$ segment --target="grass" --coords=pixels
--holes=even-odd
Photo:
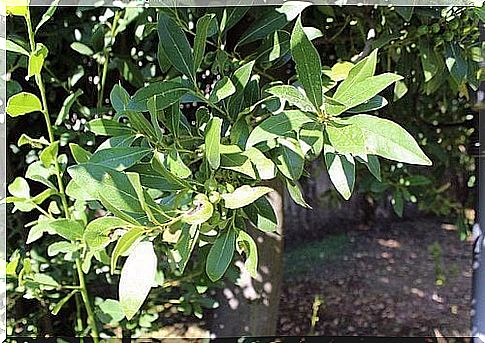
[[[289,250],[285,252],[285,276],[291,278],[302,276],[312,273],[322,265],[322,262],[329,262],[344,252],[349,245],[348,237],[344,234],[330,236],[323,240],[307,243]]]

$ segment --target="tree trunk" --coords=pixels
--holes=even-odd
[[[220,306],[215,312],[212,319],[212,332],[216,337],[241,336],[245,335],[256,336],[276,336],[279,303],[283,269],[283,209],[284,211],[282,188],[280,184],[271,184],[276,191],[268,195],[277,215],[278,223],[277,233],[264,233],[253,227],[248,228],[249,233],[255,240],[258,246],[259,261],[258,266],[258,277],[255,281],[242,267],[240,277],[236,286],[228,284],[217,295]],[[244,264],[238,260],[237,264],[240,268]]]

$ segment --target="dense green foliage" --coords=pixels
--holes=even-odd
[[[337,191],[346,200],[356,189],[375,198],[391,196],[396,213],[402,215],[405,201],[416,202],[422,209],[456,218],[465,226],[465,202],[448,193],[444,173],[456,173],[473,186],[473,159],[465,153],[472,130],[468,98],[478,87],[482,49],[478,42],[478,24],[483,8],[347,8],[320,6],[308,7],[308,3],[293,2],[256,11],[244,7],[205,9],[141,8],[79,8],[56,12],[56,3],[50,9],[6,8],[14,16],[9,19],[8,56],[9,127],[23,129],[10,133],[16,151],[25,158],[25,169],[14,172],[9,189],[13,210],[28,213],[20,231],[28,231],[21,248],[13,251],[7,268],[11,296],[37,300],[41,309],[55,315],[69,306],[75,309],[65,322],[76,335],[113,335],[113,328],[119,326],[137,336],[149,329],[160,313],[168,313],[173,303],[181,314],[203,316],[203,308],[212,308],[217,304],[208,297],[208,289],[219,286],[224,276],[233,281],[238,273],[232,262],[241,257],[250,275],[258,276],[258,253],[255,240],[245,231],[248,224],[268,233],[277,230],[276,214],[266,195],[282,184],[296,203],[308,207],[299,182],[308,176],[306,165],[320,160]],[[39,334],[50,329],[36,327],[36,312],[14,323],[21,334]],[[43,119],[48,131],[27,126]],[[453,130],[442,128],[452,123]]]

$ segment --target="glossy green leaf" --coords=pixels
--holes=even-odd
[[[224,207],[231,209],[235,209],[244,207],[252,203],[273,190],[269,187],[261,186],[252,187],[248,185],[244,185],[235,189],[234,192],[230,193],[221,194],[221,197],[224,201]]]
[[[6,51],[18,53],[27,56],[29,56],[29,53],[24,47],[17,43],[12,40],[8,39],[6,40],[5,41],[5,49]]]
[[[243,152],[240,148],[236,145],[227,146],[221,145],[221,163],[220,168],[232,170],[243,174],[251,178],[256,179],[256,175],[252,164],[250,159]]]
[[[385,73],[376,76],[370,77],[360,82],[353,84],[351,91],[347,92],[338,96],[334,94],[334,98],[338,101],[348,106],[346,108],[352,108],[362,104],[371,99],[388,87],[397,81],[402,80],[402,76],[390,73]]]
[[[83,233],[84,231],[84,227],[81,221],[66,219],[56,219],[48,223],[49,227],[59,235],[64,238],[71,241],[78,240],[82,240]]]
[[[52,143],[47,147],[40,153],[39,157],[43,165],[47,168],[54,164],[57,159],[59,148],[59,141],[56,141]]]
[[[206,272],[210,280],[214,282],[222,278],[230,264],[232,260],[235,251],[236,231],[232,228],[225,229],[216,239],[207,256],[206,265]]]
[[[115,147],[113,148],[100,150],[94,153],[89,160],[90,163],[101,164],[106,167],[122,171],[128,168],[141,161],[146,156],[151,153],[151,149],[147,148],[139,147]]]
[[[273,232],[277,230],[278,226],[277,218],[273,208],[271,204],[266,197],[261,197],[248,206],[244,207],[244,211],[249,218],[253,225],[260,230],[264,232]]]
[[[450,43],[446,45],[445,51],[446,55],[445,62],[450,74],[457,84],[460,86],[465,79],[467,75],[468,67],[468,63],[463,57],[461,49],[459,45],[454,43]]]
[[[130,96],[128,92],[119,84],[115,84],[112,89],[112,90],[110,94],[110,100],[113,107],[117,113],[123,113],[127,108],[127,106],[130,100]]]
[[[210,95],[209,100],[210,102],[217,103],[226,98],[232,95],[236,92],[236,89],[234,85],[229,77],[225,76],[216,83]]]
[[[174,248],[175,248],[174,254],[175,262],[179,270],[183,273],[195,247],[198,241],[199,233],[198,224],[194,224],[190,225],[183,225],[180,237]]]
[[[354,93],[353,89],[356,84],[374,76],[376,68],[377,60],[377,50],[373,50],[370,55],[363,59],[358,63],[350,69],[347,76],[337,89],[333,97],[337,100],[341,98],[347,98],[349,95]]]
[[[135,132],[129,127],[114,120],[100,118],[92,120],[86,124],[86,127],[92,132],[97,135],[106,136],[112,136],[129,135]]]
[[[214,117],[208,122],[205,134],[205,147],[206,157],[209,164],[215,170],[219,168],[220,164],[220,142],[221,138],[222,118]]]
[[[57,315],[61,309],[72,297],[74,295],[78,292],[80,291],[78,290],[73,290],[66,296],[60,300],[52,310],[51,312],[53,315]]]
[[[334,148],[328,145],[324,145],[324,159],[330,179],[335,188],[342,196],[346,201],[350,198],[354,188],[355,182],[355,162],[352,156],[348,154],[344,155],[336,153]]]
[[[93,154],[83,148],[79,145],[75,143],[70,143],[69,146],[72,155],[75,160],[78,164],[80,163],[84,163],[88,161],[92,155]]]
[[[379,181],[381,181],[381,169],[379,160],[377,156],[371,155],[356,155],[353,157],[355,157],[357,161],[364,164],[375,178]]]
[[[262,44],[257,51],[257,55],[255,59],[260,63],[267,63],[276,61],[282,57],[290,51],[290,35],[287,31],[278,30],[264,40]]]
[[[134,94],[127,107],[128,110],[140,111],[147,111],[146,103],[148,99],[155,97],[156,110],[161,110],[166,108],[180,101],[180,100],[189,90],[188,88],[176,82],[168,81],[159,81],[150,84],[140,89]]]
[[[111,242],[110,235],[114,229],[121,228],[127,229],[130,225],[130,223],[116,217],[102,217],[94,220],[89,223],[86,228],[83,234],[84,240],[90,249],[95,249],[93,250],[101,249],[107,246]]]
[[[277,168],[273,161],[265,156],[261,151],[254,147],[250,147],[245,151],[241,154],[248,157],[255,167],[261,180],[268,180],[273,179],[276,175]]]
[[[203,59],[205,51],[206,43],[209,27],[215,16],[214,14],[207,14],[197,20],[196,29],[196,35],[194,41],[194,73],[199,68]]]
[[[257,278],[258,260],[258,252],[256,243],[252,237],[249,234],[242,230],[239,230],[237,235],[236,242],[240,250],[244,251],[246,258],[245,263],[245,267],[247,271],[248,271],[252,278]]]
[[[301,148],[304,155],[313,158],[319,156],[323,148],[324,141],[323,128],[320,123],[308,123],[303,126],[300,131],[298,137]]]
[[[316,117],[300,111],[298,110],[290,110],[270,117],[264,121],[253,130],[248,138],[246,145],[247,148],[251,147],[261,142],[265,142],[269,140],[275,139],[278,137],[284,137],[289,135],[293,132],[298,132],[304,124],[316,121]]]
[[[299,80],[303,86],[307,97],[317,110],[321,109],[323,103],[321,69],[322,70],[320,58],[316,49],[306,35],[301,24],[301,18],[298,18],[291,36],[291,52],[296,65],[296,69]]]
[[[304,165],[304,155],[300,145],[296,139],[288,137],[283,139],[278,139],[279,146],[275,150],[276,165],[280,172],[285,176],[290,179],[295,181],[299,179],[302,174]]]
[[[194,66],[194,60],[192,51],[186,36],[183,31],[171,17],[160,11],[158,21],[158,27],[159,43],[162,47],[165,54],[175,68],[183,74],[187,75],[191,80],[195,81]]]
[[[61,0],[56,0],[52,1],[49,7],[44,13],[42,16],[41,20],[39,22],[36,26],[35,31],[36,32],[48,21],[51,19],[54,14],[57,8],[60,1]]]
[[[431,161],[424,153],[411,135],[397,124],[389,120],[368,115],[357,115],[341,120],[338,124],[332,125],[327,125],[326,130],[331,144],[339,153],[364,154],[378,155],[389,159],[411,164],[426,165],[431,165]]]
[[[301,188],[298,182],[296,181],[294,182],[290,180],[285,178],[286,186],[289,194],[293,201],[297,204],[301,206],[306,208],[311,209],[311,207],[305,200],[302,193]]]
[[[57,255],[60,253],[68,254],[69,253],[73,253],[80,249],[81,248],[77,245],[70,242],[64,241],[58,241],[60,242],[55,242],[48,246],[47,252],[48,256],[52,257]]]
[[[119,284],[119,301],[127,320],[131,320],[141,307],[148,295],[152,286],[155,282],[155,276],[157,268],[157,257],[153,248],[153,243],[149,242],[140,242],[135,247],[128,257],[122,269]]]
[[[10,116],[14,117],[27,114],[33,112],[42,111],[42,106],[40,101],[37,96],[33,94],[25,92],[21,92],[14,95],[8,99],[6,111]]]
[[[317,112],[314,105],[307,99],[305,95],[298,91],[298,89],[292,86],[288,85],[280,85],[278,86],[274,86],[270,88],[265,90],[267,92],[283,100],[287,101],[290,105],[298,107],[301,111],[310,112],[316,113]]]
[[[141,236],[145,231],[145,229],[141,227],[135,227],[128,230],[117,242],[111,256],[110,267],[111,265],[111,273],[113,273],[116,268],[117,262],[120,256],[129,250],[132,246]]]
[[[348,110],[349,113],[353,113],[358,114],[368,112],[375,111],[384,107],[387,106],[388,102],[384,97],[377,95],[362,104]]]

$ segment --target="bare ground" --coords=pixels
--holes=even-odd
[[[446,336],[469,336],[472,245],[471,241],[460,241],[458,234],[451,225],[445,225],[433,220],[395,223],[365,231],[352,231],[342,235],[328,237],[324,240],[295,248],[289,251],[286,258],[286,269],[290,271],[283,284],[280,312],[278,335],[342,335],[433,336],[440,333]],[[313,329],[310,324],[314,306],[319,319]],[[317,298],[321,304],[315,308]]]

